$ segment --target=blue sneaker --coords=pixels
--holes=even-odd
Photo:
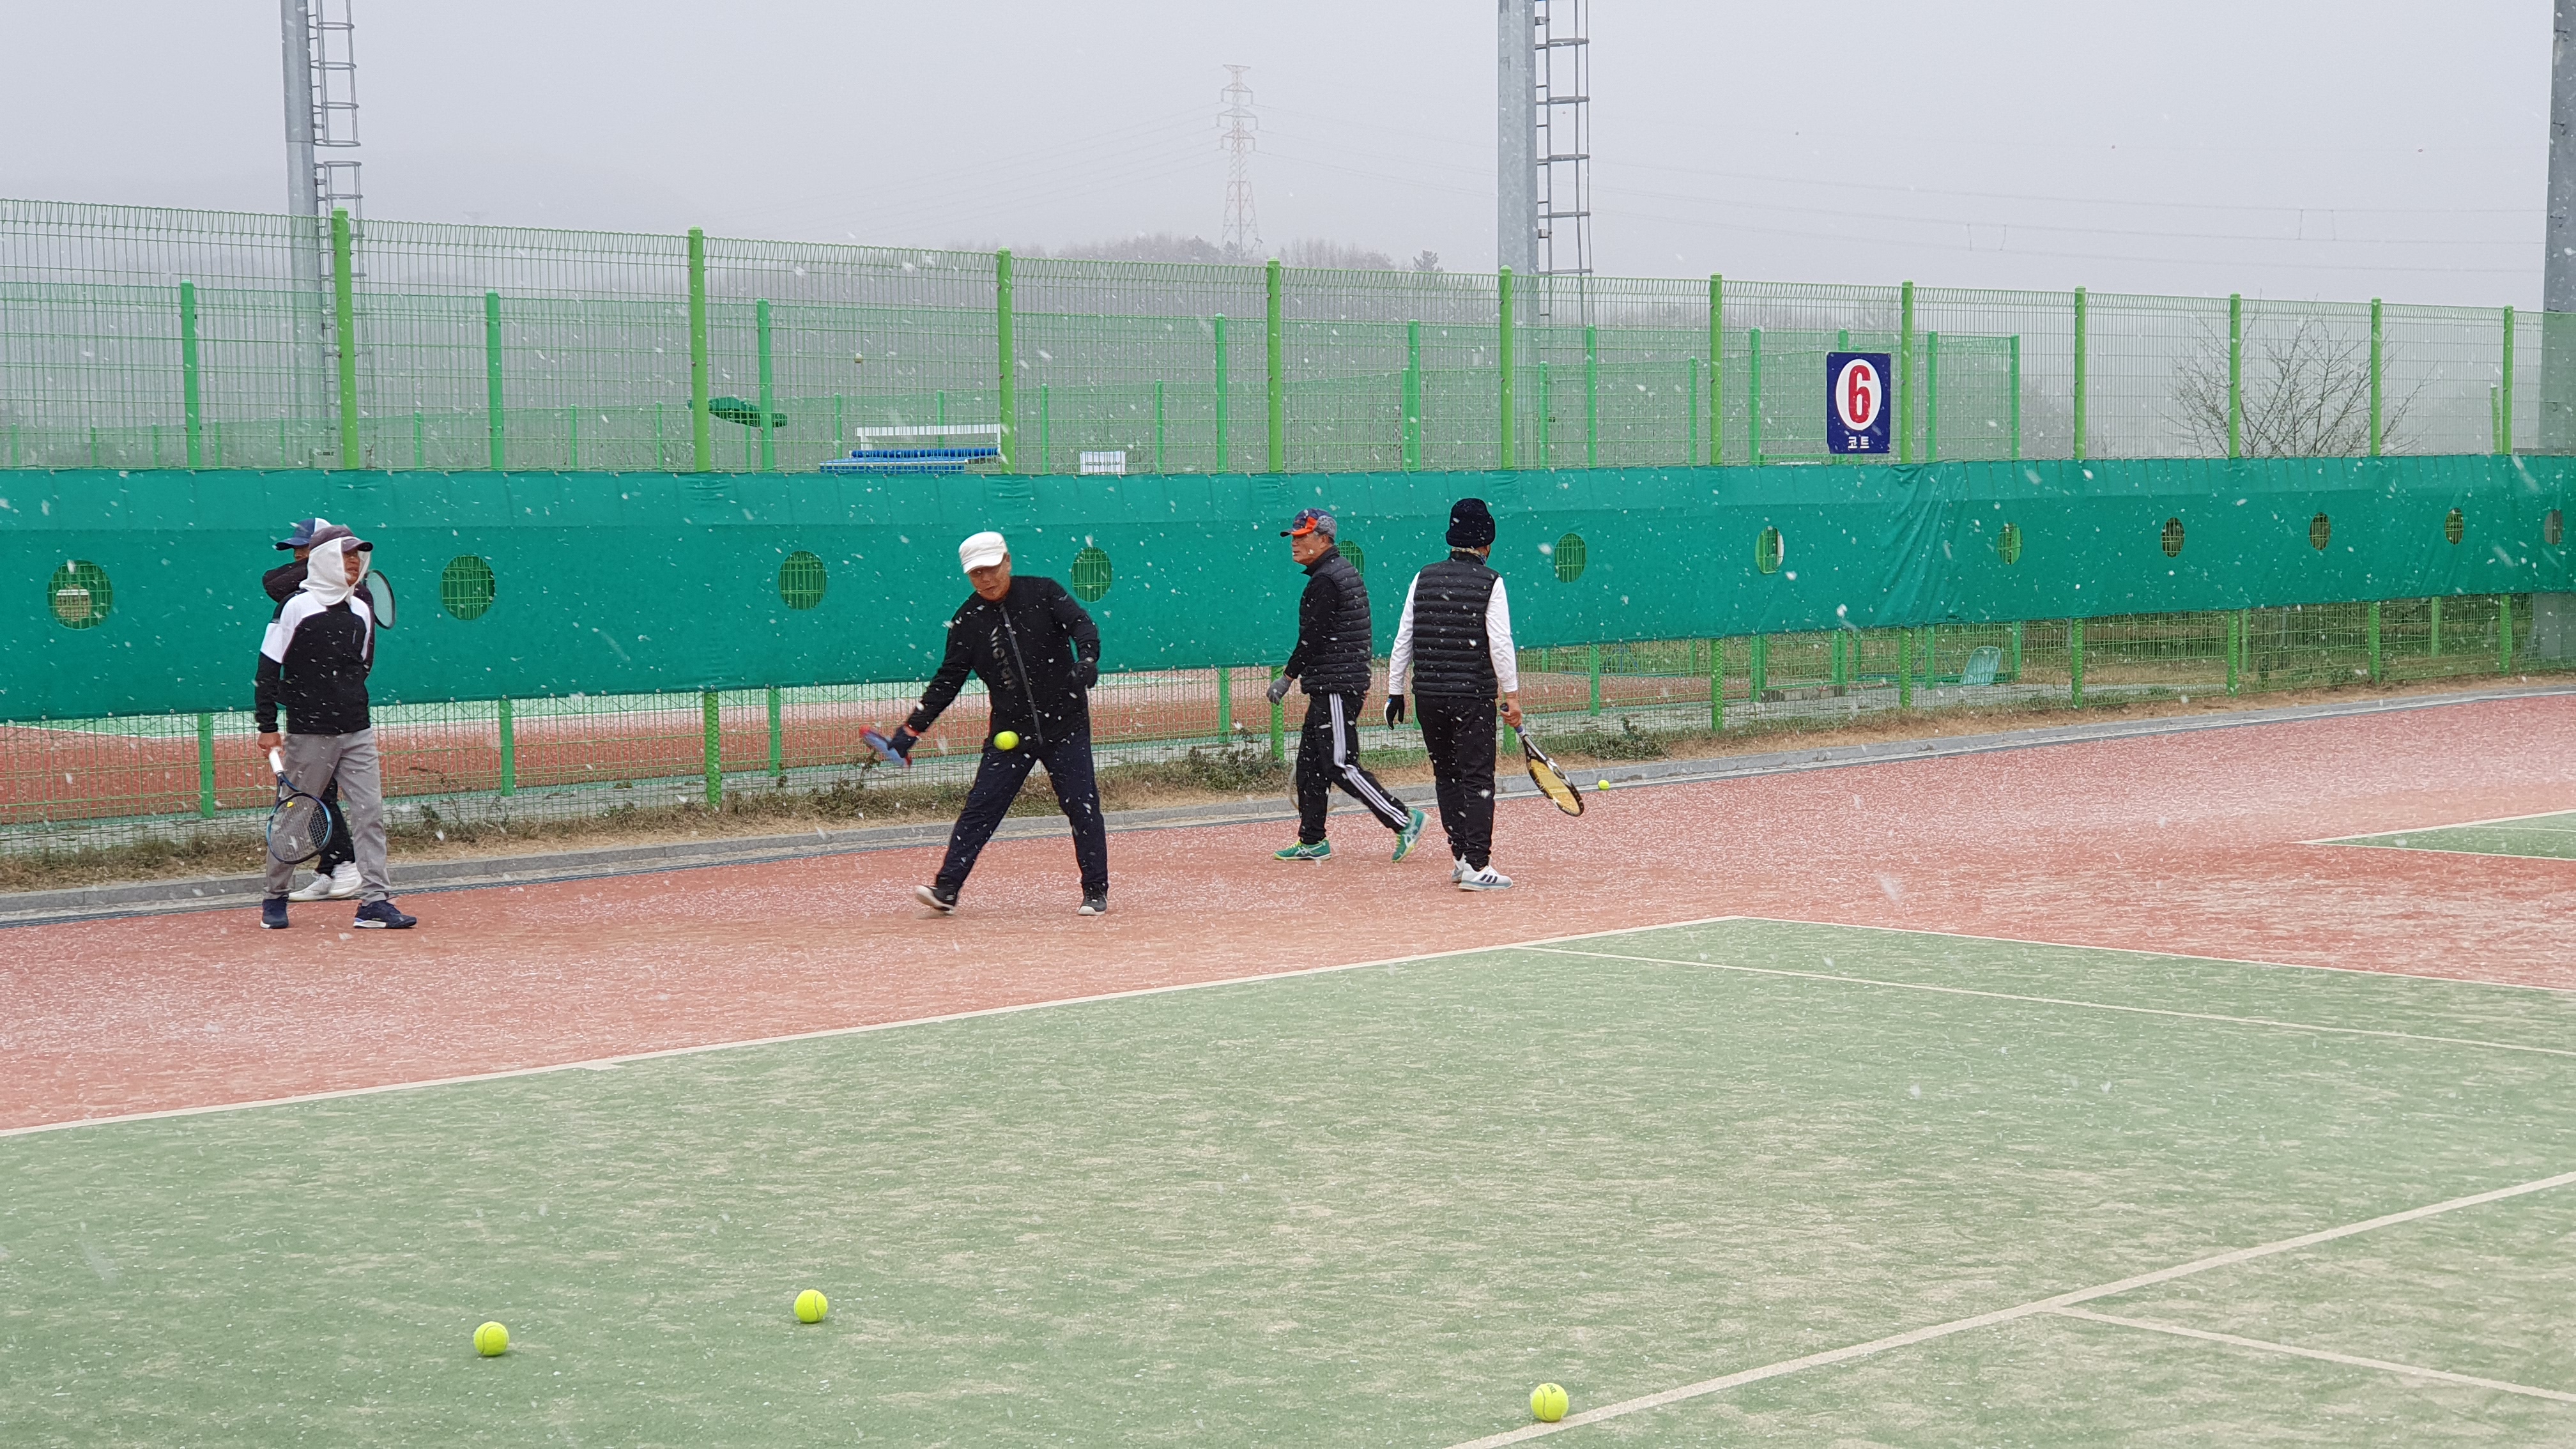
[[[261,926],[267,929],[287,929],[290,925],[287,898],[282,895],[264,898],[262,905]]]
[[[1300,843],[1274,853],[1274,859],[1301,862],[1317,862],[1329,859],[1332,850],[1329,841],[1310,844]]]
[[[1417,843],[1425,828],[1427,821],[1426,812],[1416,809],[1411,811],[1408,824],[1397,832],[1397,842],[1391,860],[1399,863],[1406,859]]]
[[[354,925],[361,928],[408,929],[417,924],[416,918],[402,912],[389,898],[364,903],[357,909]]]

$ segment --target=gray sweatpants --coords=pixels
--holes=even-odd
[[[372,729],[337,735],[288,734],[283,737],[282,755],[287,778],[299,788],[315,794],[337,775],[340,809],[350,831],[356,864],[362,880],[361,900],[370,902],[388,899],[387,840],[379,757]],[[272,897],[284,896],[292,885],[296,866],[269,857],[266,869],[266,893]]]

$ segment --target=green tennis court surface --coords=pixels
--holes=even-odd
[[[0,1138],[0,1442],[607,1444],[1455,1444],[1525,1425],[1531,1385],[1562,1381],[1580,1411],[2576,1170],[2576,1000],[2543,991],[1883,932],[1736,920],[451,1086]],[[2575,1436],[2575,1344],[2563,1322],[2576,1282],[2576,1184],[2534,1190],[2085,1300],[1868,1354],[1566,1429],[1567,1443],[2411,1443],[2450,1434],[2529,1442]],[[2181,1335],[2179,1329],[2445,1373],[2449,1380]],[[487,1317],[512,1327],[510,1355],[478,1360],[467,1337]],[[789,1300],[808,1285],[832,1295],[825,1324],[796,1325]]]
[[[2576,860],[2576,812],[2563,812],[2504,820],[2362,836],[2327,842],[2337,844]]]

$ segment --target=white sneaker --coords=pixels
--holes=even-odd
[[[328,899],[339,900],[357,898],[363,889],[363,882],[358,868],[352,863],[343,863],[335,867],[332,873]]]
[[[336,879],[333,874],[317,874],[306,885],[289,893],[285,899],[294,902],[311,902],[331,899]]]
[[[1474,870],[1464,869],[1462,861],[1462,869],[1458,881],[1458,887],[1463,890],[1474,891],[1498,890],[1511,888],[1513,881],[1489,867]]]
[[[1453,884],[1463,879],[1467,873],[1468,868],[1462,858],[1453,858],[1452,878]]]

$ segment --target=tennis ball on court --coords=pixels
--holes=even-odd
[[[1567,1391],[1553,1382],[1540,1384],[1531,1394],[1530,1403],[1532,1414],[1538,1421],[1552,1423],[1563,1420],[1570,1406]]]
[[[1019,736],[1013,731],[1005,730],[998,733],[994,738],[994,742],[997,748],[1006,751],[1015,749],[1019,742]]]
[[[809,1324],[822,1321],[828,1315],[829,1307],[827,1296],[818,1290],[808,1289],[799,1293],[794,1301],[793,1310],[798,1321]]]
[[[509,1332],[504,1325],[496,1321],[486,1321],[473,1332],[472,1342],[478,1354],[486,1357],[499,1356],[506,1352],[509,1344]]]
[[[1610,783],[1605,778],[1596,780],[1596,790],[1601,791],[1605,791],[1610,788]]]

